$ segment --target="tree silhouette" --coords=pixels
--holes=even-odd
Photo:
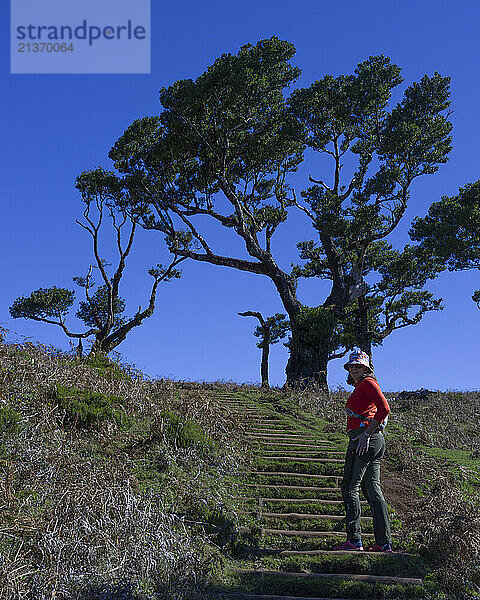
[[[73,291],[55,286],[36,290],[26,297],[17,298],[10,308],[10,313],[13,318],[25,318],[60,326],[68,337],[79,339],[77,354],[81,355],[83,350],[82,339],[93,337],[91,353],[101,352],[107,354],[120,344],[131,330],[142,323],[144,319],[152,315],[154,311],[157,287],[160,282],[180,277],[180,272],[175,267],[185,258],[176,256],[168,267],[159,264],[147,271],[154,279],[146,309],[141,308],[131,317],[124,316],[125,302],[119,295],[119,286],[124,273],[126,261],[131,252],[138,223],[140,217],[119,208],[124,191],[122,182],[112,173],[99,168],[92,171],[82,173],[77,179],[76,186],[81,193],[85,207],[82,220],[77,220],[78,224],[91,235],[95,263],[91,264],[85,277],[76,276],[72,279],[83,289],[85,300],[81,301],[76,315],[89,329],[79,333],[72,332],[66,325],[65,318],[76,298]],[[109,218],[114,231],[118,261],[112,276],[109,275],[107,262],[100,256],[100,231],[105,222],[105,217]],[[93,274],[94,270],[98,271],[103,284],[92,293],[94,287]]]
[[[285,314],[277,313],[265,320],[260,312],[251,311],[247,311],[242,313],[237,313],[241,316],[251,316],[256,317],[261,324],[254,329],[254,336],[262,338],[257,344],[257,347],[262,349],[261,371],[261,380],[262,378],[261,388],[269,388],[269,366],[268,362],[269,356],[270,346],[276,343],[285,336],[289,328],[289,324],[285,317]]]

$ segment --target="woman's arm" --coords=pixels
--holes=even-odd
[[[357,445],[356,452],[361,456],[368,451],[369,445],[369,440],[370,436],[378,430],[380,423],[374,419],[370,423],[360,434],[357,439],[358,441]]]

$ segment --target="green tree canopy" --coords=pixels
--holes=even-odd
[[[436,257],[442,265],[452,271],[476,269],[480,269],[480,181],[459,188],[459,194],[449,197],[444,195],[441,200],[432,204],[425,217],[415,219],[410,231],[411,238],[421,243],[422,248],[431,255]],[[480,308],[480,290],[476,290],[472,296],[472,298]]]
[[[50,288],[41,288],[32,292],[28,297],[20,297],[15,300],[9,310],[10,313],[13,318],[23,318],[47,321],[53,319],[63,319],[66,315],[74,302],[75,296],[75,292],[54,286]]]
[[[253,336],[261,338],[257,344],[257,348],[262,348],[266,342],[271,345],[275,344],[285,337],[290,328],[290,326],[285,314],[281,313],[277,313],[267,318],[264,322],[265,326],[259,325],[254,329]],[[265,339],[265,329],[267,329],[269,333],[268,340]]]
[[[350,304],[362,296],[364,264],[374,243],[386,238],[401,222],[415,177],[434,173],[447,159],[450,150],[449,79],[436,73],[408,86],[398,104],[391,106],[392,94],[402,81],[399,68],[384,56],[373,56],[360,63],[352,75],[326,76],[305,89],[289,90],[301,71],[289,63],[295,51],[293,44],[274,37],[241,47],[237,55],[224,54],[198,78],[178,81],[159,92],[163,109],[160,115],[136,120],[117,141],[109,155],[124,178],[126,193],[121,202],[141,216],[144,227],[162,232],[172,253],[178,256],[267,276],[273,282],[290,320],[292,333],[287,379],[290,384],[318,381],[325,385],[326,362],[337,354],[343,319]],[[325,275],[332,283],[326,298],[317,307],[305,307],[297,296],[297,274],[284,272],[278,265],[272,238],[280,225],[286,223],[290,209],[301,210],[310,221]],[[305,149],[331,157],[333,167],[297,196],[289,178],[302,162]],[[242,249],[235,253],[223,250],[214,230],[206,221],[227,229],[242,242]],[[350,173],[342,165],[354,165]]]

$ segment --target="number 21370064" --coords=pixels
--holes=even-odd
[[[18,48],[18,52],[33,52],[38,53],[45,52],[49,53],[54,52],[58,53],[73,52],[74,48],[73,43],[52,43],[42,42],[26,43],[20,42]]]

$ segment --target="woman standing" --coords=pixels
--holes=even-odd
[[[353,351],[344,367],[349,373],[347,381],[356,387],[346,402],[347,422],[347,433],[350,438],[345,459],[344,472],[341,487],[345,508],[347,541],[333,550],[363,550],[361,535],[361,510],[359,491],[361,485],[371,508],[376,544],[368,551],[392,553],[390,524],[386,505],[380,485],[380,462],[385,452],[385,440],[381,432],[382,423],[390,412],[389,406],[371,369],[368,355],[361,351]]]

